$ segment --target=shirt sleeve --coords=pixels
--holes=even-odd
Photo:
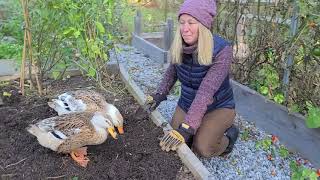
[[[167,95],[168,95],[171,89],[177,80],[177,74],[176,70],[175,65],[174,65],[170,63],[170,64],[165,73],[160,83],[156,93],[161,96],[161,99],[164,100],[165,100]]]
[[[185,118],[185,122],[190,125],[193,129],[197,130],[201,123],[202,119],[204,115],[207,110],[207,106],[213,103],[213,96],[217,91],[220,87],[222,83],[229,73],[231,65],[233,59],[232,50],[232,46],[227,46],[219,52],[216,57],[206,75],[203,79],[197,92],[195,98],[192,103],[189,109]]]

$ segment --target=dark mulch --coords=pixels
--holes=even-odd
[[[55,112],[47,106],[47,102],[52,96],[65,91],[80,88],[94,87],[93,83],[80,77],[76,77],[64,81],[54,82],[51,87],[47,87],[48,96],[42,97],[34,95],[29,95],[25,97],[18,95],[16,88],[17,84],[8,85],[0,88],[1,96],[4,91],[13,93],[12,97],[3,97],[4,105],[0,106],[0,171],[1,179],[92,179],[175,179],[178,172],[182,165],[180,160],[176,154],[163,152],[159,147],[159,142],[158,138],[162,136],[162,130],[154,125],[152,121],[145,117],[141,119],[137,119],[134,114],[138,105],[130,94],[126,92],[120,80],[114,79],[111,86],[108,88],[118,91],[123,91],[126,93],[115,95],[108,93],[104,93],[108,101],[115,104],[124,116],[125,120],[125,134],[120,136],[118,140],[109,139],[101,145],[93,146],[89,146],[88,150],[90,161],[86,169],[79,166],[67,155],[59,154],[43,147],[37,143],[36,138],[29,134],[25,129],[32,122],[49,117],[56,116]]]

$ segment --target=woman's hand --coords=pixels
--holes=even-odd
[[[161,139],[160,143],[161,149],[167,151],[173,150],[173,151],[177,150],[179,146],[183,143],[185,143],[189,146],[191,146],[192,145],[193,137],[195,133],[194,129],[192,128],[188,125],[184,123],[182,123],[179,127],[178,129],[172,130],[165,134],[163,138]]]
[[[159,94],[151,94],[153,95],[149,95],[146,97],[146,101],[143,106],[143,109],[149,114],[155,110],[160,104],[160,103],[167,98],[163,97]]]

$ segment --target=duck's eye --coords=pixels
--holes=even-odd
[[[58,98],[62,101],[65,101],[66,97],[64,96],[62,96]]]

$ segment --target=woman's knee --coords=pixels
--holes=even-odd
[[[193,148],[196,153],[201,156],[205,158],[209,158],[214,156],[218,156],[219,154],[220,149],[219,148],[218,144],[209,144],[211,145],[204,144],[200,142],[196,142],[193,144]]]
[[[182,109],[183,108],[180,108],[177,104],[175,111],[175,112],[172,119],[171,123],[170,123],[173,128],[173,129],[177,129],[182,122],[183,124],[186,114]]]

